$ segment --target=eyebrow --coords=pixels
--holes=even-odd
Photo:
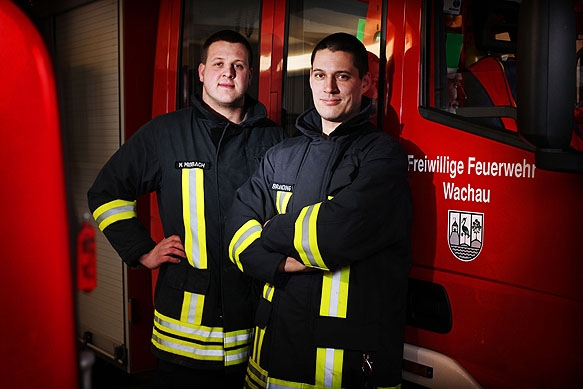
[[[324,70],[326,69],[317,68],[313,68],[312,71],[315,72],[320,72],[336,74],[354,74],[350,70],[344,69],[331,72]]]

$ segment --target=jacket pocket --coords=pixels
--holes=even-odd
[[[192,267],[188,265],[179,265],[175,266],[172,266],[168,268],[166,276],[167,285],[172,288],[198,294],[206,295],[210,284],[210,271],[206,269],[200,269]]]
[[[314,341],[317,347],[350,350],[364,350],[373,351],[378,349],[380,344],[380,333],[376,324],[365,324],[358,321],[332,317],[318,317],[315,321]]]

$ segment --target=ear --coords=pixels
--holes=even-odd
[[[203,83],[204,83],[204,74],[205,64],[201,63],[200,63],[198,67],[198,71],[199,81]]]
[[[368,72],[363,76],[362,81],[362,92],[363,94],[367,92],[371,86],[372,84],[372,78],[370,72]]]

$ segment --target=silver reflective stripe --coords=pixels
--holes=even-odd
[[[340,288],[340,282],[341,272],[342,271],[338,270],[332,273],[331,282],[330,299],[329,312],[327,316],[338,317],[339,300]]]
[[[334,349],[327,348],[325,351],[325,361],[324,382],[324,386],[327,387],[332,387],[333,382],[334,368]]]
[[[253,329],[244,330],[244,332],[240,331],[238,332],[228,333],[225,337],[224,342],[226,347],[230,347],[251,342],[253,338]]]
[[[100,224],[106,219],[121,213],[128,212],[135,212],[135,206],[133,205],[125,205],[127,206],[122,206],[111,209],[102,213],[96,220],[97,223]]]
[[[206,254],[206,227],[204,219],[204,174],[202,169],[184,169],[182,175],[182,186],[183,216],[185,223],[185,249],[189,262],[196,268],[207,269]]]
[[[178,334],[181,336],[193,338],[198,340],[202,340],[216,342],[223,342],[224,334],[221,328],[215,328],[210,330],[206,330],[199,327],[195,328],[171,322],[160,317],[160,315],[156,310],[154,320],[163,330]]]
[[[238,258],[238,253],[240,249],[243,245],[245,243],[245,249],[249,244],[245,241],[249,238],[254,234],[261,233],[262,229],[261,225],[257,224],[250,227],[246,230],[238,237],[237,241],[233,244],[231,254],[230,252],[231,258]]]
[[[302,221],[302,247],[308,260],[313,267],[317,267],[319,266],[317,262],[314,254],[312,251],[310,243],[310,237],[313,232],[315,235],[315,231],[310,231],[310,218],[314,210],[314,206],[308,206]]]
[[[276,208],[279,214],[285,214],[286,212],[287,206],[292,195],[292,193],[288,192],[286,192],[278,191],[276,195]]]
[[[193,358],[202,359],[224,360],[224,350],[219,346],[202,346],[197,344],[179,340],[175,340],[169,337],[161,335],[159,332],[154,331],[152,335],[152,341],[163,349],[169,349],[166,351],[170,351],[180,355],[184,355]],[[202,358],[196,358],[196,356],[200,357]]]

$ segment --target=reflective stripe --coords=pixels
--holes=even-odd
[[[263,292],[262,297],[271,302],[275,291],[275,287],[269,283],[265,283],[263,290]]]
[[[253,360],[258,367],[260,363],[260,350],[262,349],[265,333],[266,328],[256,327],[256,331],[253,349],[251,360]],[[275,291],[275,287],[269,283],[265,283],[262,294],[262,298],[266,299],[267,301],[271,302]]]
[[[402,385],[400,384],[396,386],[385,387],[377,386],[377,389],[401,389]]]
[[[103,231],[108,226],[117,221],[129,219],[137,217],[136,210],[136,201],[127,201],[118,199],[104,204],[99,207],[93,212],[93,216],[100,230]]]
[[[289,202],[292,195],[292,193],[290,192],[277,191],[276,196],[276,209],[279,214],[285,214],[286,212],[287,206]]]
[[[225,333],[221,327],[213,327],[199,326],[181,322],[163,315],[155,309],[154,328],[151,342],[158,348],[168,352],[199,360],[223,361],[226,366],[244,363],[248,360],[251,349],[253,337],[253,329],[244,329]]]
[[[154,322],[157,327],[166,332],[179,336],[203,342],[223,343],[224,334],[222,327],[209,327],[191,324],[182,322],[164,315],[155,310],[155,315]]]
[[[225,350],[225,366],[230,366],[245,363],[248,361],[251,348],[249,344],[248,346],[241,348],[233,350]]]
[[[328,270],[327,266],[324,263],[318,247],[317,236],[317,218],[321,203],[317,203],[306,207],[302,209],[295,223],[294,248],[298,251],[300,258],[306,266]]]
[[[183,216],[185,231],[185,239],[184,243],[186,256],[190,264],[196,268],[203,269],[207,269],[206,234],[206,224],[204,218],[204,175],[202,169],[182,169],[182,202]],[[181,321],[192,324],[201,325],[205,298],[204,295],[187,292],[184,292],[181,313]]]
[[[190,264],[194,267],[201,269],[207,269],[206,230],[206,226],[204,216],[204,175],[202,169],[183,169],[182,174],[182,187],[183,217],[185,229],[185,247],[186,255]]]
[[[237,230],[232,239],[229,246],[229,257],[233,263],[235,263],[242,272],[244,270],[240,261],[240,254],[251,245],[254,241],[260,237],[262,229],[261,224],[256,220],[249,220]]]
[[[348,266],[332,272],[324,272],[321,298],[320,311],[320,316],[329,316],[333,317],[346,318],[347,311],[348,289],[349,285],[350,267]]]
[[[267,384],[268,375],[267,371],[260,367],[258,363],[252,359],[250,359],[247,369],[247,375],[245,380],[248,385],[252,388],[266,388]]]
[[[342,378],[343,356],[344,350],[327,348],[317,348],[316,367],[316,386],[319,386],[327,388],[341,388]]]
[[[198,325],[202,323],[202,316],[205,298],[205,295],[197,294],[185,291],[183,301],[181,315],[181,321],[186,322],[192,324]]]

